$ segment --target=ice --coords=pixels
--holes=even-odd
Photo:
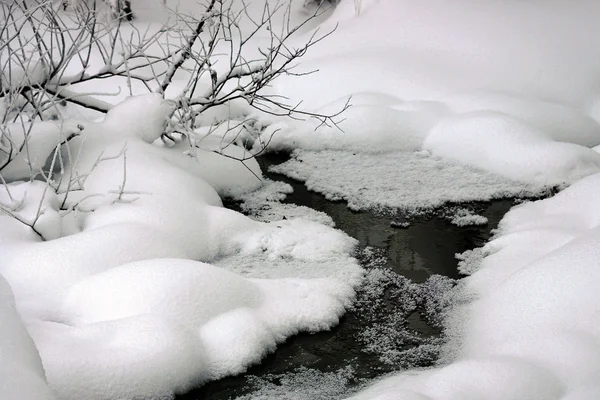
[[[263,182],[263,186],[256,191],[245,193],[237,199],[240,203],[240,208],[252,218],[261,221],[276,221],[286,219],[293,219],[300,218],[333,227],[335,226],[333,219],[325,213],[305,206],[299,206],[295,204],[282,202],[293,189],[289,184],[279,181],[273,181],[266,178]]]
[[[473,225],[484,225],[488,223],[488,219],[486,217],[473,213],[470,209],[457,207],[449,209],[449,213],[446,217],[452,224],[461,227]]]
[[[546,186],[537,182],[521,183],[432,156],[427,152],[393,152],[378,154],[342,151],[304,151],[298,150],[292,156],[291,160],[270,168],[272,172],[276,172],[304,182],[308,189],[324,194],[330,200],[345,200],[351,209],[414,213],[441,206],[448,202],[483,201],[510,196],[528,197],[546,191]]]
[[[257,391],[251,394],[238,397],[238,400],[267,400],[277,398],[283,398],[291,400],[331,400],[343,398],[343,395],[351,384],[354,377],[354,371],[350,366],[337,371],[329,372],[322,372],[315,370],[305,368],[301,368],[291,373],[275,375],[268,375],[264,377],[250,377],[251,381],[253,387],[258,387]]]

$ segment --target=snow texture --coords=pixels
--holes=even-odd
[[[482,201],[505,197],[527,197],[537,195],[548,188],[544,185],[535,185],[516,182],[506,178],[432,156],[427,152],[401,152],[374,154],[340,151],[307,151],[297,150],[289,161],[270,168],[270,171],[283,174],[291,178],[305,182],[308,189],[324,194],[329,199],[335,201],[344,200],[352,210],[399,211],[410,214],[441,206],[449,202]]]
[[[474,213],[470,210],[466,208],[454,207],[449,210],[449,214],[447,218],[452,224],[461,227],[475,225],[484,225],[488,223],[488,219],[485,217]]]
[[[278,220],[300,218],[316,222],[333,227],[335,226],[333,219],[328,215],[320,211],[315,210],[305,206],[300,206],[283,202],[287,196],[293,189],[289,184],[279,181],[273,181],[265,178],[263,186],[255,191],[245,193],[237,198],[241,203],[241,209],[252,218],[261,221],[274,221]]]
[[[354,2],[347,0],[339,3],[329,19],[322,24],[323,29],[338,26],[328,39],[320,43],[302,60],[298,71],[320,71],[305,78],[284,77],[276,82],[273,93],[286,96],[292,105],[301,102],[314,112],[336,114],[349,102],[352,107],[326,126],[315,120],[295,121],[274,120],[263,132],[255,147],[268,143],[273,150],[334,150],[356,152],[375,152],[428,150],[434,155],[466,164],[525,183],[537,185],[564,186],[600,170],[600,158],[590,148],[600,143],[598,96],[599,57],[594,57],[600,47],[594,16],[600,11],[599,5],[589,0],[573,8],[568,1],[529,0],[520,2],[465,0],[449,3],[442,0],[428,0],[416,3],[409,0],[362,1],[357,14]]]
[[[3,329],[0,350],[19,370],[17,380],[1,382],[1,398],[12,399],[22,391],[24,398],[51,399],[54,392],[58,398],[99,399],[169,398],[205,381],[240,372],[258,361],[290,335],[327,329],[336,324],[354,296],[353,287],[361,281],[363,272],[351,255],[357,242],[341,232],[315,222],[293,219],[270,223],[259,222],[222,207],[219,195],[248,192],[260,186],[260,168],[250,159],[252,171],[231,159],[207,150],[192,158],[182,145],[169,148],[152,143],[164,130],[165,119],[173,106],[156,94],[130,98],[109,112],[103,122],[82,122],[84,130],[68,146],[66,172],[52,182],[9,182],[0,192],[0,202],[5,212],[0,218],[0,272],[10,286],[1,281],[5,300],[2,315],[10,323],[10,330]],[[11,290],[29,336],[25,331],[13,307]],[[219,260],[224,267],[229,256],[229,270],[206,263]],[[293,266],[286,269],[273,270],[279,263]],[[232,265],[243,266],[245,277]],[[244,151],[231,145],[229,152]]]
[[[2,321],[2,335],[0,339],[0,359],[4,361],[0,367],[0,379],[3,398],[8,399],[39,400],[55,400],[55,397],[47,385],[44,371],[38,351],[26,330],[22,320],[15,307],[15,301],[10,287],[4,278],[0,275],[0,317]]]
[[[266,400],[278,398],[293,400],[331,400],[343,398],[343,394],[347,391],[352,382],[354,372],[351,367],[347,367],[334,372],[324,372],[303,368],[291,373],[276,375],[270,375],[263,377],[251,377],[251,386],[258,387],[258,390],[248,395],[238,397],[237,400]]]

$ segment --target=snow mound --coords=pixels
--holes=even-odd
[[[170,259],[156,259],[123,265],[85,279],[70,287],[66,292],[63,308],[67,314],[75,316],[77,324],[89,324],[131,317],[136,315],[156,313],[183,324],[200,327],[210,319],[229,310],[241,307],[255,307],[260,304],[261,296],[258,289],[241,277],[210,265],[193,261]]]
[[[132,96],[120,103],[118,107],[113,108],[106,114],[103,124],[106,125],[109,131],[120,135],[138,137],[147,143],[152,143],[162,135],[165,131],[167,120],[175,109],[174,103],[164,100],[160,94],[155,93],[144,95]]]
[[[268,143],[268,149],[275,151],[289,151],[299,148],[309,150],[320,150],[325,149],[336,150],[376,152],[397,150],[412,151],[420,149],[429,131],[447,111],[444,104],[436,102],[403,102],[399,99],[379,93],[359,93],[353,95],[350,99],[344,98],[334,101],[318,110],[325,115],[333,115],[343,110],[348,101],[350,106],[341,115],[333,118],[333,122],[325,125],[310,120],[295,123],[288,121],[273,124],[265,129],[255,147],[259,150],[261,144]]]
[[[589,56],[598,54],[600,33],[593,17],[600,12],[599,4],[589,1],[574,9],[567,1],[546,2],[539,0],[509,2],[460,0],[449,3],[442,0],[387,0],[355,2],[348,0],[340,3],[321,29],[335,29],[327,39],[317,44],[300,62],[299,72],[318,71],[316,75],[281,77],[268,94],[284,96],[292,104],[302,104],[310,111],[325,115],[337,115],[347,101],[353,106],[324,125],[312,120],[296,123],[276,121],[264,131],[256,146],[266,145],[274,150],[333,150],[369,152],[431,150],[433,154],[509,178],[549,185],[568,185],[585,176],[598,172],[598,157],[586,148],[600,144],[600,129],[598,109],[600,64]]]
[[[539,132],[520,121],[497,113],[477,112],[443,120],[431,131],[424,144],[424,148],[441,157],[466,163],[518,181],[531,182],[539,185],[562,186],[570,184],[583,177],[600,171],[600,158],[597,153],[588,148],[570,143],[556,142],[545,137],[543,133]]]
[[[257,362],[285,338],[302,330],[315,331],[327,328],[336,323],[352,296],[352,290],[349,286],[345,293],[332,296],[323,283],[299,279],[281,280],[249,280],[217,267],[189,260],[155,259],[123,265],[80,281],[65,291],[61,309],[68,318],[68,324],[46,321],[34,323],[31,330],[42,356],[52,387],[65,398],[79,397],[99,399],[148,397],[157,398],[186,390],[206,380],[244,371],[247,365]]]
[[[354,288],[362,278],[362,269],[351,256],[357,242],[343,233],[314,222],[298,220],[263,223],[222,207],[220,195],[242,195],[261,186],[260,169],[255,160],[247,160],[246,165],[226,157],[244,154],[244,149],[232,145],[217,154],[210,139],[193,149],[178,143],[170,149],[153,142],[163,131],[172,105],[155,94],[130,98],[113,109],[102,122],[81,122],[84,129],[59,152],[66,169],[51,181],[9,182],[0,192],[0,251],[2,255],[0,273],[10,286],[0,286],[7,308],[0,311],[12,325],[0,334],[0,352],[18,371],[12,372],[15,380],[4,380],[6,369],[0,369],[0,397],[12,398],[22,387],[24,398],[52,399],[52,391],[57,397],[92,400],[125,399],[167,399],[208,380],[242,372],[251,364],[256,363],[286,338],[301,331],[317,331],[333,327],[354,297]],[[243,277],[236,268],[224,269],[206,263],[229,260],[246,272]],[[10,289],[27,331],[23,328],[14,309]],[[279,262],[303,268],[277,270]]]
[[[47,385],[44,371],[38,351],[26,330],[22,320],[15,307],[15,301],[10,286],[0,274],[0,317],[2,321],[2,336],[0,336],[0,359],[4,361],[0,367],[0,392],[5,399],[40,400],[54,400],[55,396]]]
[[[32,176],[37,175],[46,164],[48,159],[57,161],[55,153],[59,150],[60,144],[72,136],[80,134],[83,126],[75,121],[42,121],[33,123],[19,123],[5,124],[0,132],[1,141],[0,146],[0,163],[3,167],[2,172],[3,179],[7,181],[27,180]]]

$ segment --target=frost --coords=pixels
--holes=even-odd
[[[333,201],[344,200],[348,202],[348,207],[354,210],[372,210],[381,212],[392,211],[412,214],[439,207],[449,202],[485,201],[499,198],[536,196],[546,191],[547,187],[543,185],[531,185],[509,180],[503,177],[423,154],[402,152],[373,154],[338,151],[299,151],[294,152],[290,160],[270,168],[271,172],[279,173],[305,183],[308,189],[321,193]]]
[[[290,185],[283,182],[265,179],[263,185],[255,191],[242,194],[236,200],[241,201],[241,210],[249,215],[250,217],[259,221],[273,221],[294,219],[299,218],[308,220],[332,227],[336,226],[331,217],[324,213],[310,208],[309,207],[283,203],[287,195],[293,191]]]
[[[361,324],[366,327],[358,335],[358,339],[364,346],[364,352],[375,354],[382,363],[401,369],[429,366],[437,360],[442,345],[445,341],[444,336],[432,330],[428,333],[420,332],[411,327],[411,320],[420,318],[420,314],[431,327],[440,329],[445,315],[453,303],[454,298],[451,294],[455,285],[455,280],[433,274],[425,283],[417,284],[385,267],[386,260],[383,252],[372,248],[366,248],[362,254],[363,262],[366,262],[367,274],[364,283],[357,288],[357,298],[352,309],[362,320]]]
[[[447,217],[452,224],[460,227],[476,225],[484,225],[488,223],[488,219],[483,216],[475,214],[470,210],[465,208],[456,207],[450,210],[450,215]]]
[[[334,372],[321,372],[316,370],[305,368],[289,373],[277,375],[270,375],[263,377],[249,377],[251,386],[260,388],[251,394],[238,397],[235,400],[266,400],[275,399],[298,400],[331,400],[340,399],[348,393],[348,388],[353,382],[354,371],[352,367],[346,367]]]
[[[471,250],[468,250],[462,253],[454,255],[458,261],[458,270],[461,274],[466,275],[471,275],[479,269],[484,258],[490,254],[488,250],[485,249],[485,247],[482,247]]]

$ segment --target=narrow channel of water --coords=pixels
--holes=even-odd
[[[339,325],[330,331],[313,334],[300,334],[290,338],[260,364],[251,368],[244,374],[209,383],[201,388],[177,397],[177,400],[219,400],[232,399],[253,391],[249,376],[260,377],[285,373],[304,367],[326,372],[336,371],[349,365],[353,367],[353,375],[358,380],[370,379],[398,369],[405,365],[421,367],[431,366],[435,361],[436,353],[420,352],[415,362],[415,353],[409,350],[436,348],[430,345],[440,336],[440,330],[424,315],[421,304],[406,307],[398,301],[399,291],[425,282],[433,275],[440,275],[454,279],[460,278],[455,254],[481,246],[489,239],[491,231],[513,204],[513,200],[503,200],[484,203],[470,203],[469,207],[488,219],[488,225],[459,227],[452,224],[445,218],[434,215],[412,219],[408,228],[398,228],[391,225],[392,221],[403,222],[401,217],[380,216],[367,212],[354,212],[348,209],[344,202],[331,202],[320,194],[308,191],[304,185],[283,176],[266,172],[268,178],[289,183],[295,191],[287,197],[286,202],[309,207],[326,213],[332,217],[337,227],[358,240],[362,249],[372,249],[385,257],[378,265],[397,274],[397,278],[387,282],[389,287],[384,294],[386,298],[381,309],[372,311],[373,315],[365,315],[365,309],[350,311],[342,319]],[[365,351],[364,332],[367,324],[377,325],[386,311],[391,315],[400,315],[399,320],[409,334],[401,339],[396,356],[411,358],[410,362],[385,363],[380,354]],[[271,155],[261,158],[263,171],[268,171],[268,166],[284,161],[284,156]],[[367,268],[373,263],[362,252],[359,256]]]

